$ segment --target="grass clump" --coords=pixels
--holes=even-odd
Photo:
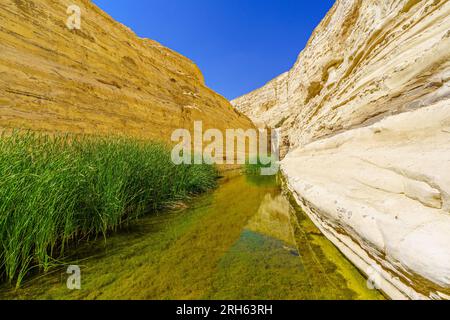
[[[243,168],[243,172],[245,175],[248,182],[254,185],[261,186],[268,186],[273,185],[276,181],[279,170],[276,166],[274,167],[272,163],[266,164],[262,163],[258,156],[258,158],[248,159],[245,164]],[[277,160],[272,157],[272,162]],[[266,169],[265,173],[262,169]]]
[[[244,166],[244,173],[248,176],[257,176],[261,175],[262,169],[267,168],[271,168],[272,166],[272,162],[267,164],[262,163],[262,162],[259,157],[257,158],[249,159],[247,160],[245,165]]]
[[[0,279],[14,281],[18,287],[26,275],[34,267],[46,272],[54,263],[54,258],[62,257],[65,247],[69,242],[76,239],[103,236],[145,213],[153,212],[170,204],[184,199],[190,195],[206,191],[216,186],[217,172],[213,166],[203,165],[175,165],[171,160],[170,150],[162,144],[141,142],[123,138],[76,137],[72,136],[53,137],[32,133],[14,132],[0,136]]]

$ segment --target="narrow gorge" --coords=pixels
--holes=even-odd
[[[315,30],[292,68],[260,88],[230,102],[207,86],[203,74],[193,61],[153,40],[140,37],[89,0],[0,0],[0,299],[280,299],[319,300],[450,299],[450,0],[338,0]],[[207,163],[204,153],[199,163],[177,163],[174,159],[174,132],[180,129],[216,144],[214,155],[221,163]],[[280,133],[280,172],[271,176],[260,175],[265,164],[248,162],[257,154],[269,151],[260,141],[272,132]],[[191,161],[206,147],[194,137],[178,155]],[[82,275],[80,288],[68,290],[66,265],[78,266]],[[69,28],[67,20],[74,4],[81,12],[81,28]],[[236,137],[218,141],[230,131],[237,130]],[[240,154],[245,156],[244,163],[235,163]]]
[[[388,0],[382,1],[338,0],[317,28],[292,69],[271,81],[261,88],[233,101],[236,108],[246,114],[260,127],[279,128],[282,135],[282,147],[284,158],[281,166],[290,189],[303,209],[327,237],[367,276],[379,275],[379,288],[393,299],[448,299],[450,295],[450,50],[450,0]]]

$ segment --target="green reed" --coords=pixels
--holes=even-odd
[[[203,165],[187,165],[175,166],[171,160],[170,151],[165,145],[157,143],[146,143],[125,138],[78,137],[68,135],[63,137],[52,137],[34,133],[14,132],[0,136],[0,279],[14,281],[19,286],[27,274],[34,268],[45,271],[55,264],[55,259],[61,258],[68,243],[76,239],[100,236],[104,236],[144,214],[154,212],[194,194],[204,192],[216,186],[217,172],[213,166]]]

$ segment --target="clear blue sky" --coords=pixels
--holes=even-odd
[[[193,60],[203,72],[207,85],[214,90],[228,98],[232,99],[260,87],[270,80],[291,68],[300,52],[304,47],[312,32],[333,4],[335,0],[93,0],[96,4],[115,19],[131,28],[139,36],[153,39]]]

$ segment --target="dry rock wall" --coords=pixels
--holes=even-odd
[[[152,40],[139,38],[128,28],[114,20],[88,0],[0,0],[0,129],[18,128],[55,133],[60,132],[107,135],[112,134],[125,135],[137,138],[169,141],[174,129],[183,128],[192,129],[194,120],[202,120],[205,129],[249,128],[254,126],[248,118],[235,110],[227,100],[206,87],[201,72],[192,61]],[[80,8],[80,29],[69,29],[66,22],[73,12],[67,10],[73,4]]]
[[[259,89],[233,101],[237,109],[245,113],[258,125],[281,129],[286,156],[282,163],[282,170],[287,178],[289,187],[303,208],[328,237],[369,277],[374,278],[381,289],[393,298],[414,298],[448,299],[450,295],[450,20],[450,0],[338,0],[317,28],[293,68]]]

